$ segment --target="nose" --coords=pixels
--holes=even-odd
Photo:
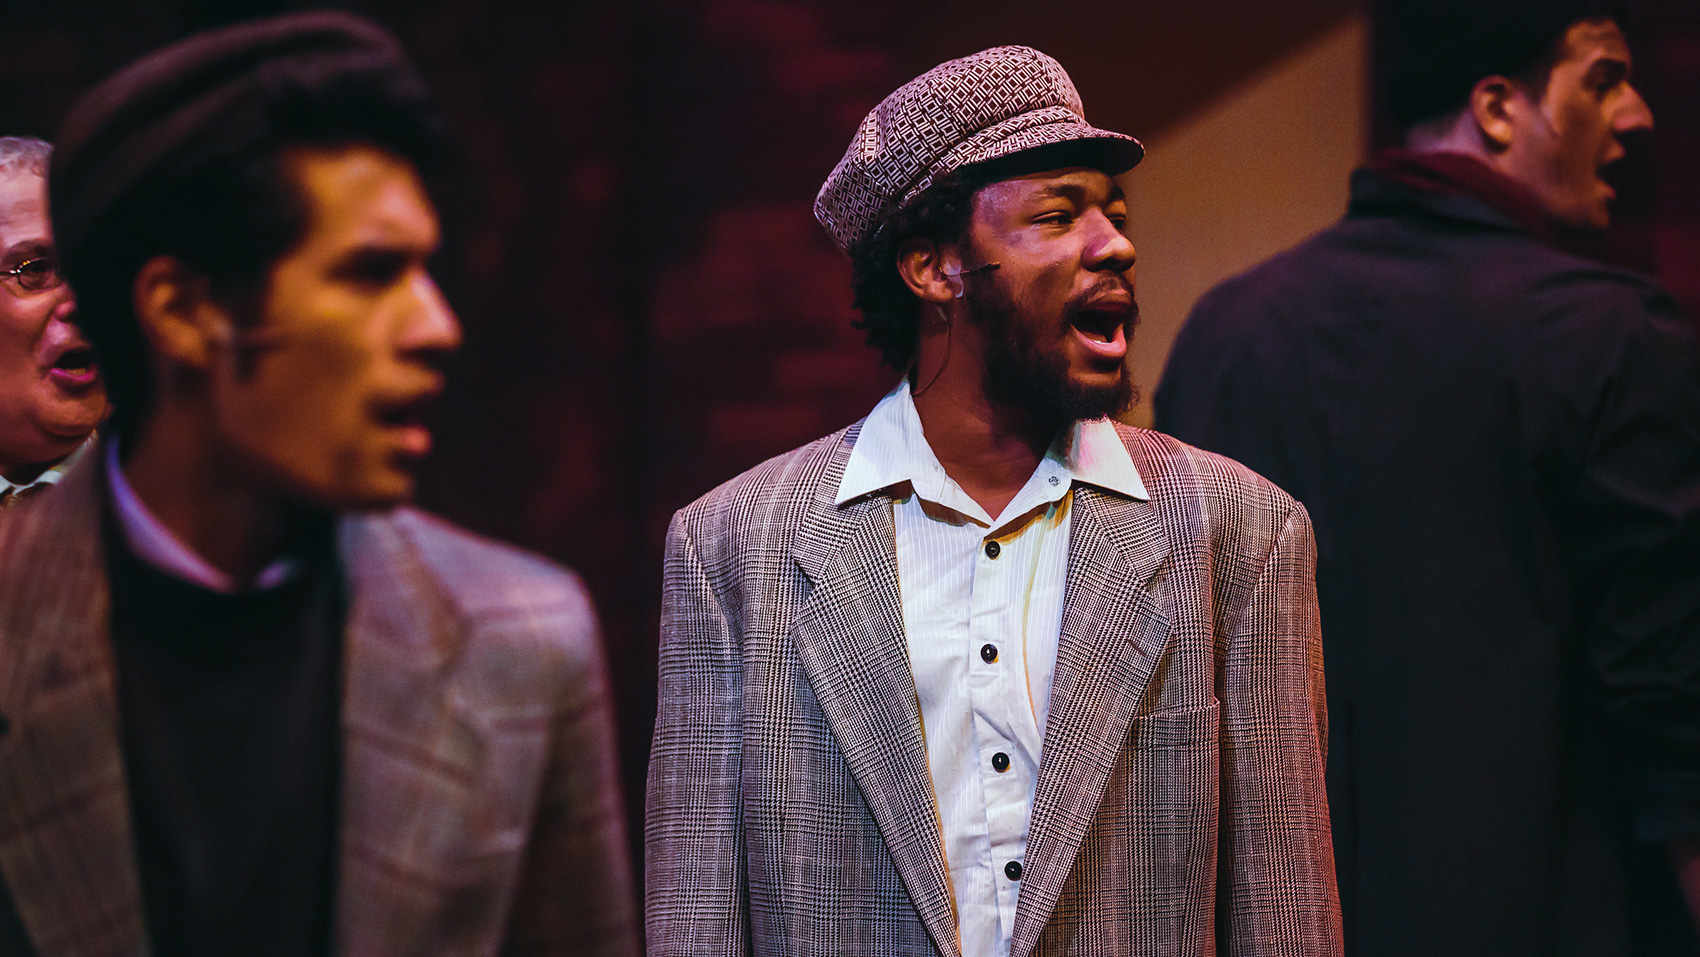
[[[435,282],[428,273],[421,270],[411,281],[411,292],[416,305],[409,313],[402,344],[403,351],[416,352],[449,353],[459,348],[462,341],[462,330],[459,321]]]
[[[1093,232],[1087,251],[1089,268],[1098,271],[1125,272],[1136,263],[1136,250],[1130,239],[1100,210],[1093,210],[1088,214]]]
[[[58,322],[72,323],[76,307],[75,295],[68,284],[62,284],[50,293],[56,298],[49,315]]]
[[[1650,131],[1653,127],[1654,119],[1650,108],[1636,88],[1626,84],[1626,95],[1613,119],[1613,131],[1619,134],[1625,133]]]

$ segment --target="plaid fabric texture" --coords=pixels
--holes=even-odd
[[[345,642],[342,791],[335,925],[336,953],[353,955],[524,954],[634,955],[637,949],[604,670],[595,618],[581,585],[559,567],[505,546],[483,541],[420,512],[344,518],[338,537],[350,601]],[[0,526],[0,741],[0,877],[32,946],[20,951],[0,933],[0,954],[48,957],[128,957],[145,953],[145,935],[119,741],[114,669],[107,631],[108,588],[102,551],[100,455],[89,455],[52,493],[10,511]]]
[[[1131,136],[1094,128],[1085,121],[1083,107],[1071,79],[1056,60],[1027,46],[1001,46],[942,64],[894,91],[863,120],[846,152],[816,196],[815,215],[841,249],[848,251],[875,235],[887,216],[908,204],[941,177],[961,167],[1037,147],[1090,139],[1118,144],[1115,174],[1134,166],[1143,155],[1143,147]]]
[[[1309,518],[1291,498],[1237,464],[1152,432],[1119,429],[1153,498],[1146,503],[1090,488],[1077,489],[1060,645],[1011,955],[1337,955],[1342,944],[1323,776],[1326,723]],[[652,955],[956,955],[959,951],[916,694],[905,651],[890,500],[877,494],[836,506],[832,501],[858,430],[854,427],[753,469],[678,513],[669,530],[664,584],[658,722],[652,751],[647,810],[646,920]]]

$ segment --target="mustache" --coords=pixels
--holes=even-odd
[[[1118,299],[1125,294],[1128,302],[1129,313],[1126,323],[1129,330],[1138,324],[1140,313],[1140,307],[1132,285],[1121,274],[1110,277],[1106,276],[1078,295],[1069,303],[1067,311],[1071,316],[1091,309],[1102,300],[1114,298]]]

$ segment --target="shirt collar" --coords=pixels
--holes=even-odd
[[[879,402],[864,422],[845,469],[835,501],[839,505],[868,494],[905,484],[921,499],[950,508],[990,525],[993,520],[948,476],[927,442],[906,377]],[[1150,498],[1139,474],[1114,425],[1107,419],[1077,421],[1062,430],[1006,514],[1022,514],[1039,501],[1056,501],[1078,482],[1141,500]]]
[[[69,470],[82,457],[85,452],[97,440],[92,433],[81,445],[68,456],[44,471],[30,482],[14,483],[0,476],[0,496],[12,491],[22,491],[33,487],[57,484]]]
[[[236,594],[244,589],[235,577],[213,566],[179,539],[166,525],[145,506],[128,483],[119,464],[118,443],[115,438],[106,444],[104,464],[109,492],[118,527],[131,553],[138,559],[160,572],[210,591],[225,594]],[[267,565],[254,579],[251,586],[256,592],[275,588],[294,578],[299,570],[298,563],[285,557]]]

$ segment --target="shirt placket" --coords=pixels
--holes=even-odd
[[[1022,606],[1014,587],[1019,576],[1013,537],[988,535],[981,541],[975,563],[969,622],[969,698],[974,719],[977,767],[985,804],[993,886],[1001,928],[999,954],[1005,954],[1018,898],[1028,825],[1028,796],[1032,770],[1017,721],[1032,721],[1018,706],[1026,703]]]

